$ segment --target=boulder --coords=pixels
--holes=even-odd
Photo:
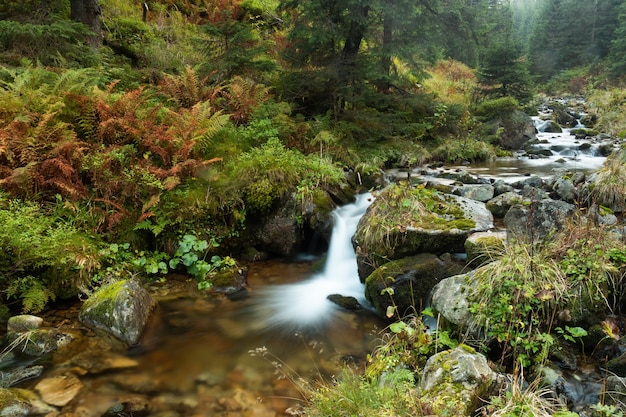
[[[8,319],[7,326],[7,333],[16,332],[25,332],[38,329],[43,325],[43,319],[37,316],[31,315],[20,315],[16,316],[13,316]]]
[[[39,377],[43,373],[44,367],[40,365],[36,365],[32,366],[21,366],[10,370],[0,371],[0,388],[8,388],[17,384],[23,381]]]
[[[449,254],[438,256],[433,254],[424,253],[389,262],[379,267],[365,281],[365,296],[372,304],[379,316],[387,319],[390,312],[394,315],[404,316],[418,313],[422,306],[426,305],[430,293],[433,287],[442,279],[460,273],[465,266],[453,261]],[[392,312],[390,308],[397,307]]]
[[[485,232],[477,232],[470,235],[465,242],[465,250],[467,257],[467,264],[472,267],[477,267],[483,264],[490,262],[501,253],[504,247],[507,237],[506,231],[498,231],[496,232],[489,231]]]
[[[561,176],[555,180],[552,186],[553,193],[556,198],[564,201],[570,203],[574,203],[578,196],[577,190],[573,182],[570,178]]]
[[[575,206],[560,200],[543,199],[526,205],[518,205],[511,207],[504,218],[504,223],[510,237],[514,238],[520,242],[530,242],[534,243],[542,241],[551,233],[562,228],[567,220],[573,217],[576,210]]]
[[[562,129],[559,125],[559,124],[551,120],[547,120],[537,127],[538,132],[549,133],[562,133]]]
[[[17,351],[23,354],[31,356],[42,356],[58,349],[59,347],[64,346],[79,337],[78,334],[63,332],[55,328],[42,327],[40,328],[20,332],[12,331],[7,332],[6,337],[7,342]]]
[[[419,386],[421,393],[421,400],[430,406],[432,414],[442,416],[472,416],[482,404],[483,400],[488,398],[491,390],[498,380],[498,376],[489,366],[486,358],[482,355],[477,353],[470,347],[462,345],[454,349],[438,353],[430,357],[425,365]]]
[[[495,193],[494,187],[489,184],[463,184],[465,185],[456,188],[455,193],[463,197],[474,200],[482,202],[486,202],[493,198]]]
[[[490,200],[486,204],[486,208],[492,213],[494,217],[499,218],[503,218],[511,207],[515,205],[523,203],[523,197],[513,191],[509,191],[499,195]]]
[[[357,255],[357,264],[359,276],[362,282],[379,266],[391,260],[395,260],[422,253],[431,253],[436,254],[463,252],[465,239],[473,232],[490,230],[493,226],[493,215],[486,208],[484,203],[449,194],[444,194],[434,190],[417,187],[414,191],[406,185],[394,185],[381,192],[358,223],[353,242]]]
[[[443,326],[447,327],[451,326],[453,330],[462,333],[468,332],[475,335],[478,334],[476,323],[470,310],[470,296],[475,289],[474,270],[466,274],[457,275],[446,278],[437,283],[433,289],[431,297],[431,306],[435,314],[441,316]]]
[[[520,111],[514,111],[512,114],[501,120],[496,123],[496,130],[501,128],[502,130],[498,136],[499,144],[502,148],[507,149],[516,150],[520,149],[530,140],[535,139],[537,130],[534,125],[532,118],[525,113]]]
[[[82,307],[78,319],[86,326],[113,336],[131,346],[138,344],[152,311],[157,304],[149,292],[133,280],[122,280],[102,287],[89,297]]]
[[[494,195],[497,196],[505,193],[514,191],[514,187],[503,180],[502,179],[498,179],[493,183],[494,191]]]

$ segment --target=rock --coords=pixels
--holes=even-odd
[[[470,235],[465,242],[465,250],[467,257],[467,264],[473,267],[477,267],[483,264],[490,262],[500,254],[504,247],[507,237],[506,231],[493,232],[489,231],[487,232],[477,232]]]
[[[558,177],[555,181],[552,187],[556,198],[564,201],[569,203],[573,203],[576,199],[578,195],[577,190],[572,180],[566,177]]]
[[[559,124],[553,121],[549,120],[544,122],[536,128],[539,132],[548,133],[562,133],[562,129],[559,125]]]
[[[425,365],[419,386],[421,393],[421,400],[431,407],[431,414],[462,417],[473,415],[482,403],[483,399],[487,399],[492,386],[497,380],[497,374],[490,368],[486,359],[483,355],[477,353],[470,347],[463,345],[454,349],[438,353],[430,357]]]
[[[462,333],[468,331],[472,334],[477,334],[475,321],[472,314],[469,309],[470,305],[469,297],[475,289],[474,270],[466,274],[457,275],[445,278],[435,285],[432,292],[431,299],[431,305],[435,313],[441,315],[445,324],[451,324],[455,329]]]
[[[143,288],[135,281],[122,280],[102,287],[92,295],[84,304],[79,314],[79,319],[83,324],[96,330],[112,335],[131,346],[138,344],[151,313],[156,303],[148,291]]]
[[[83,387],[82,383],[75,377],[71,375],[65,376],[57,376],[43,379],[36,384],[35,389],[40,395],[43,401],[54,406],[63,407],[73,400]]]
[[[559,125],[571,128],[575,127],[578,123],[578,122],[575,116],[571,114],[567,111],[563,109],[556,109],[553,114],[555,120]]]
[[[133,359],[108,351],[94,350],[96,351],[87,350],[72,358],[72,363],[84,369],[90,373],[95,374],[113,370],[118,370],[138,367],[138,362]]]
[[[511,207],[515,205],[523,203],[523,197],[513,191],[509,191],[502,194],[498,195],[492,199],[486,202],[486,208],[491,212],[494,217],[499,218],[503,218]]]
[[[327,299],[342,308],[348,310],[356,311],[362,309],[362,307],[358,301],[355,297],[348,296],[344,296],[339,294],[332,294],[327,296]]]
[[[549,234],[559,229],[564,226],[566,221],[572,217],[575,212],[575,206],[563,201],[547,199],[533,202],[528,205],[517,205],[512,207],[507,213],[504,218],[504,223],[510,236],[521,242],[539,242],[546,238]]]
[[[626,403],[626,378],[614,375],[609,375],[606,379],[606,381],[603,387],[603,391],[601,396],[604,400],[604,404],[616,406],[617,405],[622,405]]]
[[[0,371],[0,387],[7,388],[26,380],[39,377],[42,373],[44,369],[44,367],[40,365],[36,365],[34,366],[23,366],[13,369],[5,371]]]
[[[227,269],[219,272],[216,276],[211,279],[213,285],[212,289],[215,291],[224,293],[227,295],[234,295],[247,289],[247,279],[248,271],[247,267],[242,267],[236,266],[236,267]]]
[[[25,332],[38,329],[42,326],[43,322],[42,318],[32,315],[17,315],[9,318],[7,324],[7,333],[15,332],[16,333],[21,332]]]
[[[446,254],[439,257],[433,254],[423,253],[387,263],[378,268],[365,280],[365,297],[371,303],[381,318],[388,318],[389,313],[387,309],[395,307],[398,309],[392,312],[402,317],[407,315],[419,313],[419,309],[426,304],[430,293],[435,284],[444,278],[460,273],[464,266],[458,263],[453,262],[450,256]]]
[[[58,349],[61,346],[65,345],[76,337],[68,333],[63,333],[56,329],[52,328],[41,328],[22,332],[11,332],[7,333],[6,338],[9,343],[13,345],[15,350],[27,355],[34,356],[41,356]]]
[[[520,111],[515,111],[508,116],[498,121],[497,120],[493,126],[495,134],[501,127],[502,131],[498,136],[499,145],[505,149],[517,150],[522,148],[530,140],[535,139],[537,130],[531,117]]]
[[[301,245],[302,239],[300,231],[300,227],[295,216],[296,210],[294,200],[289,200],[289,203],[284,203],[276,210],[261,219],[257,219],[250,228],[253,241],[253,246],[275,255],[289,257],[295,255],[298,251]]]
[[[493,228],[493,215],[486,208],[484,203],[457,196],[419,187],[412,188],[405,184],[394,184],[381,192],[358,223],[353,242],[357,255],[357,265],[359,276],[362,282],[379,266],[389,261],[423,253],[443,254],[448,252],[453,253],[463,252],[466,237],[476,231],[485,231]]]
[[[514,187],[503,180],[502,179],[498,179],[493,183],[494,191],[494,195],[497,196],[505,193],[514,191]]]
[[[482,202],[486,202],[493,198],[495,193],[494,186],[487,184],[472,184],[470,185],[465,185],[456,188],[455,192],[456,191],[463,197]]]
[[[144,398],[137,396],[129,397],[122,400],[109,407],[102,417],[142,417],[150,415],[150,401]]]
[[[28,416],[32,407],[29,402],[20,395],[17,394],[12,390],[0,388],[0,417],[22,417]]]
[[[543,188],[545,184],[544,180],[540,177],[535,175],[531,175],[524,179],[516,182],[512,184],[513,187],[517,189],[523,189],[524,187],[529,186],[535,188]]]

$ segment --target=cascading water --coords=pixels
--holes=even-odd
[[[303,282],[285,285],[278,285],[264,288],[255,295],[255,307],[259,321],[259,327],[279,327],[287,331],[320,326],[330,321],[340,309],[326,298],[333,293],[348,297],[353,297],[362,305],[367,305],[364,295],[364,289],[359,280],[355,254],[351,241],[360,218],[365,212],[373,198],[370,193],[359,195],[354,203],[337,208],[333,213],[334,225],[325,266],[322,272]]]

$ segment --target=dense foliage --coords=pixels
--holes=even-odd
[[[37,313],[54,300],[87,292],[104,282],[139,274],[155,281],[176,270],[197,278],[199,288],[209,288],[216,273],[236,265],[236,256],[248,249],[246,232],[288,200],[295,202],[291,215],[301,223],[306,206],[323,200],[320,196],[389,167],[413,167],[430,161],[453,163],[494,158],[499,131],[491,123],[528,105],[539,85],[544,91],[588,95],[592,110],[600,115],[596,128],[624,137],[624,90],[626,6],[622,1],[525,0],[282,0],[151,0],[143,4],[121,0],[43,1],[2,1],[0,12],[0,306]],[[612,309],[612,293],[624,290],[618,271],[626,258],[618,245],[601,235],[579,233],[549,246],[531,249],[514,246],[486,271],[473,304],[507,361],[525,366],[539,362],[559,335],[548,325],[556,303],[567,304],[576,290]],[[312,394],[311,415],[334,415],[337,395],[350,399],[343,414],[383,414],[392,408],[411,415],[427,414],[430,409],[416,398],[396,395],[412,389],[415,377],[404,366],[419,368],[428,354],[456,344],[446,333],[428,335],[421,321],[396,323],[364,376],[346,375],[337,392],[330,389]],[[613,202],[623,196],[623,156],[615,156],[600,175],[593,199]],[[432,204],[437,194],[419,187],[420,198]],[[564,328],[560,336],[576,339],[578,330]],[[386,373],[389,383],[381,388],[376,379]],[[398,208],[407,198],[396,188]],[[590,271],[602,278],[590,283]],[[545,291],[546,299],[529,297]]]

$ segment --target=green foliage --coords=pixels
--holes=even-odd
[[[476,115],[484,120],[491,120],[509,115],[516,110],[519,110],[519,102],[514,98],[509,96],[482,101],[476,108],[474,112]]]
[[[478,284],[470,310],[477,315],[479,322],[484,325],[488,336],[494,338],[504,346],[502,360],[510,360],[509,354],[517,362],[524,367],[539,363],[546,359],[548,349],[554,341],[546,332],[550,332],[549,325],[557,307],[566,304],[568,285],[565,274],[560,270],[558,263],[545,254],[522,245],[505,245],[505,251],[498,261],[488,264],[475,272]]]
[[[432,158],[438,160],[450,163],[456,163],[464,161],[472,162],[493,160],[496,156],[496,152],[493,146],[483,141],[465,137],[467,138],[454,138],[445,140],[443,143],[432,151]]]
[[[77,289],[86,283],[89,275],[100,265],[95,242],[76,229],[66,224],[58,223],[39,205],[35,203],[8,199],[0,195],[0,234],[0,288],[5,291],[9,297],[21,300],[24,311],[35,312],[41,311],[49,300],[54,299],[56,294],[76,293]]]
[[[13,53],[13,59],[16,60],[15,56],[39,62],[45,65],[66,66],[70,63],[91,64],[95,61],[96,56],[93,50],[81,43],[79,39],[87,39],[90,33],[88,28],[83,24],[67,20],[54,20],[48,24],[22,23],[10,20],[0,20],[0,59],[8,61]]]
[[[308,190],[315,188],[322,188],[332,185],[342,184],[344,177],[342,170],[326,159],[321,159],[314,155],[304,155],[297,150],[287,149],[277,138],[270,138],[265,144],[242,154],[239,159],[230,164],[228,168],[230,180],[238,184],[243,194],[246,205],[252,212],[265,213],[271,208],[273,203],[288,193],[300,190],[304,193]]]

